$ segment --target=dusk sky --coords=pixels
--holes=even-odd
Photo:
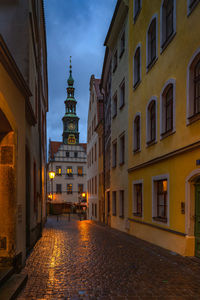
[[[105,48],[103,45],[110,23],[114,10],[116,4],[116,0],[45,0],[45,7],[47,42],[48,66],[49,94],[49,111],[47,117],[47,138],[56,141],[62,141],[62,118],[65,112],[64,102],[67,95],[66,93],[67,81],[69,74],[69,57],[72,56],[72,74],[74,79],[75,95],[77,102],[77,113],[80,118],[79,124],[80,138],[80,142],[86,142],[87,134],[87,120],[89,96],[89,85],[90,77],[93,73],[96,78],[100,78],[102,70]]]

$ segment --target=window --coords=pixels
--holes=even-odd
[[[143,196],[142,187],[143,185],[142,180],[138,180],[140,181],[135,181],[133,184],[133,215],[141,217],[142,216],[143,202]]]
[[[136,152],[140,150],[140,115],[136,115],[134,122],[134,135],[133,139],[134,143],[133,147],[135,153]]]
[[[116,191],[113,191],[112,194],[112,212],[113,216],[116,216]]]
[[[150,102],[147,108],[147,144],[150,144],[156,140],[156,100],[150,100]]]
[[[124,106],[125,102],[125,81],[123,81],[123,82],[120,86],[120,106],[119,107],[120,109]]]
[[[165,85],[162,91],[161,96],[161,137],[163,137],[167,136],[175,131],[175,80],[169,80]]]
[[[120,41],[120,58],[121,58],[124,52],[125,48],[125,30],[122,34]]]
[[[115,118],[117,114],[117,94],[115,94],[115,96],[113,98],[113,106],[112,113],[112,117]]]
[[[67,184],[67,194],[72,194],[73,193],[72,188],[72,184]]]
[[[166,48],[165,47],[168,43],[175,32],[176,22],[176,1],[174,0],[164,0],[162,5],[161,14],[161,38],[162,48]]]
[[[187,78],[187,123],[190,123],[199,119],[200,117],[200,49],[198,49],[193,56],[191,61],[189,64]]]
[[[154,199],[153,200],[153,219],[159,221],[163,222],[167,222],[168,210],[168,181],[167,177],[165,178],[164,178],[156,180],[154,178],[153,183],[153,195]]]
[[[79,166],[78,165],[77,170],[78,176],[83,176],[83,167]]]
[[[69,152],[67,151],[66,153],[66,157],[69,157]]]
[[[82,194],[84,190],[84,185],[82,184],[78,184],[78,194]]]
[[[135,53],[134,58],[134,70],[133,83],[135,89],[136,87],[141,80],[141,55],[140,46],[138,46]]]
[[[92,194],[94,194],[94,178],[92,178]]]
[[[92,148],[92,165],[93,163],[93,146]]]
[[[97,159],[97,144],[95,143],[94,157],[95,162]]]
[[[56,175],[61,176],[62,174],[62,170],[61,166],[56,166]]]
[[[124,216],[124,190],[120,190],[119,193],[119,217],[123,218]]]
[[[136,20],[137,16],[138,16],[141,9],[141,0],[134,0],[133,4],[134,2],[134,23]]]
[[[151,23],[148,30],[147,37],[147,68],[149,68],[155,60],[157,56],[157,28],[156,30],[157,22],[157,18],[155,17],[151,22]]]
[[[92,202],[92,216],[94,216],[94,204]]]
[[[125,158],[125,135],[122,135],[120,138],[119,142],[120,152],[119,162],[121,165],[124,164]]]
[[[194,71],[194,115],[200,113],[200,59],[195,66]]]
[[[117,141],[113,142],[112,147],[112,167],[115,168],[117,163],[117,142],[115,142]]]
[[[97,219],[97,204],[95,204],[95,216]]]
[[[107,195],[107,215],[111,214],[110,213],[110,193],[108,190]]]
[[[113,57],[113,73],[114,73],[117,67],[117,59],[118,53],[117,55],[117,50],[116,50]]]
[[[187,10],[188,16],[190,14],[199,2],[199,0],[187,0]]]
[[[95,194],[97,194],[97,176],[95,176]]]
[[[67,167],[67,175],[68,177],[72,177],[73,175],[72,167]]]
[[[78,156],[78,152],[74,152],[74,157],[77,158]]]
[[[62,185],[60,184],[56,184],[56,193],[62,193]]]

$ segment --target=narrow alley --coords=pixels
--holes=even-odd
[[[100,224],[93,221],[77,221],[74,216],[69,223],[67,217],[62,216],[59,220],[55,217],[49,217],[41,239],[36,244],[27,261],[25,270],[28,274],[28,281],[25,288],[18,297],[19,300],[34,299],[117,299],[199,299],[200,295],[200,263],[197,259],[185,258],[133,237]]]

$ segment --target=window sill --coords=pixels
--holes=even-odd
[[[175,30],[168,38],[169,39],[165,40],[166,41],[162,44],[160,53],[162,54],[164,51],[168,46],[171,42],[176,34]]]
[[[188,11],[187,15],[189,18],[190,15],[198,4],[199,2],[199,0],[194,1],[191,5],[188,6]]]
[[[176,131],[172,129],[173,130],[170,130],[161,134],[161,138],[159,139],[163,140],[163,139],[168,137],[169,136],[173,135]]]
[[[133,213],[133,216],[140,217],[142,217],[142,214],[140,213]]]
[[[133,88],[135,91],[140,84],[141,82],[141,79],[140,79],[135,83],[134,83]]]
[[[146,143],[146,147],[149,147],[158,143],[157,142],[156,140],[150,140],[152,141],[147,141]]]
[[[146,69],[146,73],[148,73],[153,67],[157,61],[158,59],[158,57],[156,57],[147,65]]]
[[[121,52],[119,58],[120,59],[121,59],[125,51],[125,47]]]
[[[200,119],[200,113],[196,113],[198,114],[195,114],[187,118],[188,122],[187,126],[188,125],[189,125],[195,122]]]
[[[153,217],[153,220],[156,221],[164,223],[167,223],[167,218],[155,217]]]
[[[134,149],[133,152],[133,154],[137,154],[137,153],[141,152],[141,149]]]

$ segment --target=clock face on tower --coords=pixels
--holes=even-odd
[[[69,123],[68,125],[68,129],[71,130],[75,130],[75,124],[73,123]]]

